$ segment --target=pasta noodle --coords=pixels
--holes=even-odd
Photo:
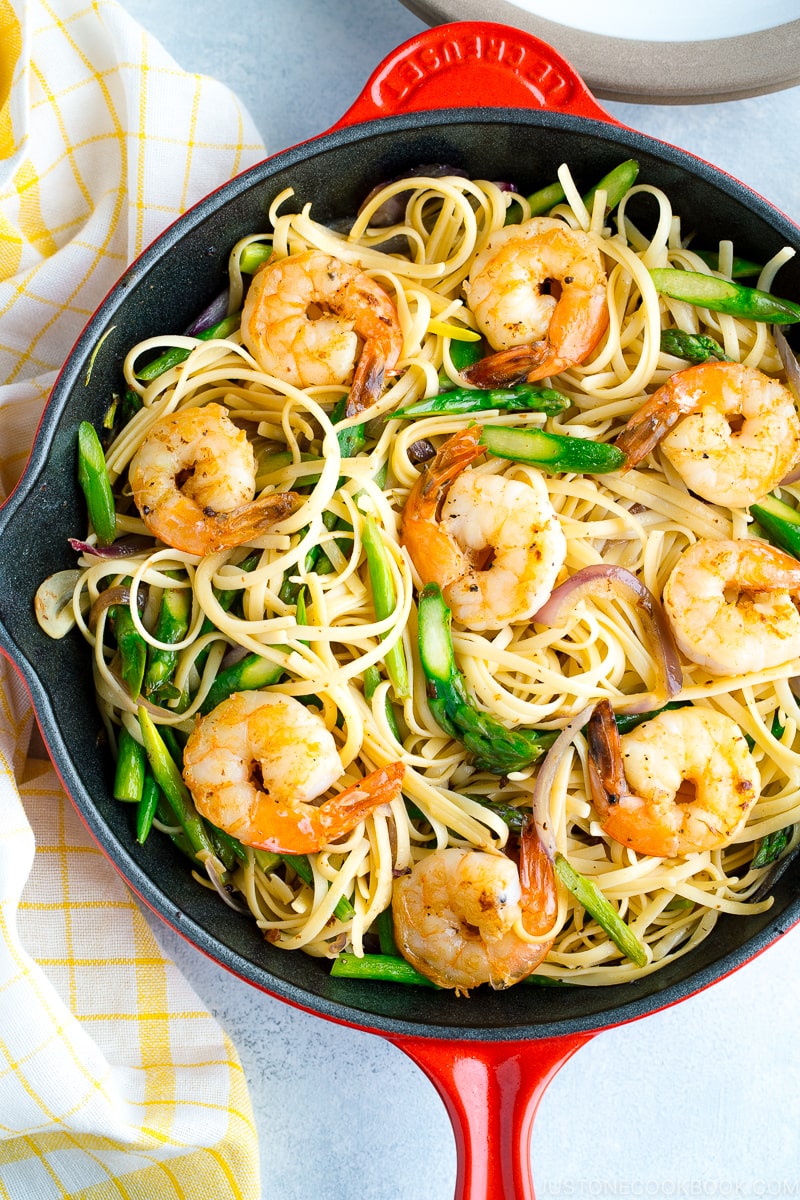
[[[274,672],[269,693],[300,699],[323,719],[342,762],[337,791],[398,760],[406,766],[402,793],[304,861],[243,845],[226,877],[271,944],[325,958],[374,946],[374,924],[391,903],[394,879],[436,850],[452,847],[502,852],[516,843],[506,818],[509,810],[532,811],[537,765],[500,775],[484,768],[432,715],[417,644],[418,572],[400,538],[404,506],[420,472],[415,447],[437,447],[478,418],[441,412],[405,420],[391,414],[460,381],[453,349],[477,327],[463,290],[472,262],[515,204],[523,223],[530,215],[529,201],[488,181],[426,176],[392,182],[376,193],[344,233],[315,222],[311,205],[292,212],[290,191],[275,197],[269,212],[270,232],[245,238],[231,253],[230,309],[237,312],[248,287],[247,257],[271,245],[279,258],[315,250],[365,272],[395,303],[402,346],[397,367],[370,410],[335,420],[334,411],[348,394],[347,384],[293,385],[263,371],[236,331],[222,340],[160,335],[132,348],[124,363],[125,385],[137,411],[117,434],[105,457],[117,498],[117,535],[145,535],[147,543],[124,561],[82,552],[73,606],[78,629],[92,648],[98,702],[112,748],[123,729],[141,742],[137,710],[142,702],[158,727],[186,740],[224,662],[254,654]],[[535,975],[589,985],[617,984],[656,970],[710,935],[719,916],[763,911],[770,899],[753,900],[765,871],[750,864],[763,837],[800,823],[800,710],[791,684],[794,662],[741,674],[716,675],[685,661],[680,699],[729,715],[747,738],[761,777],[761,793],[742,828],[725,847],[658,859],[628,848],[605,833],[592,801],[586,735],[579,731],[555,772],[548,811],[556,847],[576,871],[592,881],[645,948],[644,966],[631,961],[568,890],[560,887],[549,952]],[[607,270],[608,329],[594,351],[554,379],[570,406],[557,414],[492,412],[491,423],[611,442],[647,396],[685,364],[660,348],[662,325],[715,337],[735,361],[777,376],[782,366],[767,326],[658,296],[649,269],[671,265],[708,273],[706,264],[687,244],[667,194],[647,184],[631,187],[610,224],[601,192],[588,212],[565,166],[560,175],[567,199],[549,213],[600,250]],[[582,598],[555,628],[524,620],[481,631],[455,620],[451,634],[458,667],[477,706],[508,726],[557,733],[585,707],[607,698],[615,709],[633,694],[653,691],[658,669],[641,610],[619,598],[599,595]],[[603,474],[544,474],[538,467],[487,455],[472,472],[545,488],[566,542],[559,582],[592,565],[613,564],[632,573],[658,598],[683,550],[698,539],[746,538],[753,533],[747,513],[697,498],[659,449],[643,469]],[[255,447],[257,493],[301,492],[297,510],[243,545],[199,556],[154,542],[130,498],[126,471],[147,433],[164,415],[211,404],[222,406]],[[132,697],[120,673],[112,610],[100,598],[128,581],[132,623],[147,646],[176,654],[172,687],[143,700]],[[378,531],[395,598],[389,615],[377,613],[363,546],[368,517]],[[154,619],[164,589],[189,591],[188,628],[176,644],[158,639]],[[376,229],[370,220],[390,196],[409,195],[402,224]],[[189,355],[148,382],[139,377],[143,363],[172,347]],[[409,677],[408,695],[399,699],[385,667],[391,651],[402,651]],[[341,433],[366,421],[366,442],[354,455],[341,454]],[[760,284],[770,285],[782,258],[766,265]],[[720,262],[730,268],[732,246],[720,242]],[[789,484],[784,495],[800,501],[800,487]],[[652,233],[633,223],[646,213]]]

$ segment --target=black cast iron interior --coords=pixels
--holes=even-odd
[[[234,913],[194,882],[170,840],[154,835],[140,848],[132,836],[130,808],[110,798],[111,769],[93,699],[89,654],[77,632],[56,643],[42,633],[33,617],[33,594],[43,578],[76,562],[66,538],[85,532],[84,506],[75,479],[76,429],[82,418],[98,423],[121,379],[121,362],[127,350],[140,339],[166,331],[181,332],[225,284],[227,254],[238,237],[266,227],[268,205],[278,192],[291,185],[296,208],[312,201],[314,218],[324,222],[353,213],[372,186],[420,163],[439,162],[463,168],[474,177],[511,180],[525,193],[554,179],[559,164],[568,162],[579,186],[586,189],[619,161],[634,156],[641,164],[640,182],[652,182],[668,192],[685,234],[696,231],[696,245],[714,247],[721,236],[733,239],[737,254],[763,261],[786,244],[800,246],[800,229],[744,186],[689,155],[640,134],[599,121],[523,110],[465,109],[390,118],[334,132],[266,160],[206,199],[168,230],[124,275],[82,334],[55,387],[24,479],[0,514],[0,640],[28,684],[44,736],[65,785],[93,835],[137,893],[170,924],[224,966],[277,996],[326,1016],[389,1033],[495,1040],[544,1037],[603,1027],[653,1011],[694,992],[741,964],[782,934],[800,917],[796,871],[788,870],[777,885],[772,910],[751,918],[724,918],[701,947],[639,983],[608,988],[544,988],[523,985],[502,994],[479,988],[469,1000],[426,989],[332,979],[322,961],[268,946],[249,919]],[[800,258],[780,270],[780,293],[800,300]],[[641,205],[641,224],[655,220],[655,204]],[[88,361],[102,340],[87,383]]]

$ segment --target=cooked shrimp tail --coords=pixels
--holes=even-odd
[[[558,895],[553,865],[538,835],[534,821],[530,819],[526,824],[520,836],[519,870],[523,913],[523,926],[530,935],[537,936],[547,934],[554,926],[558,909]]]
[[[391,352],[386,345],[374,339],[364,346],[356,366],[345,409],[345,417],[351,417],[369,408],[381,396],[387,371],[387,364],[391,358]]]
[[[394,762],[373,771],[357,783],[319,805],[308,804],[284,805],[276,802],[268,817],[269,835],[252,844],[258,848],[278,853],[299,854],[311,853],[349,833],[354,827],[381,806],[399,798],[405,771],[404,764]]]
[[[680,419],[692,411],[696,401],[691,395],[667,391],[665,387],[658,390],[629,420],[625,428],[615,439],[615,445],[625,453],[627,461],[621,470],[626,471],[636,466],[653,451]]]
[[[424,582],[450,580],[461,564],[461,554],[446,527],[439,522],[438,517],[443,502],[451,485],[467,466],[486,451],[479,443],[480,429],[474,426],[454,435],[442,445],[434,458],[426,464],[413,486],[404,509],[402,521],[402,540],[416,566],[424,565]]]
[[[568,328],[563,328],[555,317],[551,322],[546,339],[523,346],[513,347],[487,356],[463,372],[464,377],[476,387],[487,388],[505,386],[534,381],[559,373],[583,361],[594,346],[605,328],[606,303],[604,290],[600,295],[585,300],[583,309],[572,313]]]
[[[429,519],[435,515],[449,487],[462,471],[486,451],[480,443],[481,431],[478,426],[472,426],[455,434],[443,444],[435,457],[425,467],[416,485],[419,508],[403,516],[405,520]]]
[[[533,346],[517,346],[488,355],[463,371],[462,375],[471,385],[483,389],[510,387],[526,382],[529,377],[529,373],[537,363],[537,355],[541,355],[547,343],[540,343]]]
[[[586,734],[588,749],[588,771],[594,805],[603,818],[609,811],[610,807],[629,794],[623,768],[622,752],[618,727],[610,702],[604,699],[596,705],[586,727]]]
[[[208,537],[208,545],[214,549],[223,549],[244,544],[263,535],[277,522],[292,514],[300,502],[298,494],[286,492],[264,495],[233,511],[217,513],[208,508],[203,513],[205,520],[202,524],[198,521],[198,534],[202,537]]]

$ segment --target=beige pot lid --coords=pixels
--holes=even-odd
[[[516,26],[541,38],[569,60],[598,98],[645,103],[707,103],[756,95],[800,84],[800,0],[671,0],[668,5],[648,4],[643,0],[418,0],[400,0],[407,8],[431,25],[452,21],[491,21]]]

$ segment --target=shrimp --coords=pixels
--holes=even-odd
[[[418,861],[411,873],[395,880],[392,905],[395,939],[404,958],[435,984],[467,994],[469,989],[485,982],[495,989],[507,988],[530,974],[546,956],[554,942],[545,938],[554,927],[558,909],[555,873],[531,822],[522,833],[519,868],[509,856],[452,847],[433,852]],[[528,935],[546,940],[528,941],[518,931],[520,925]]]
[[[378,398],[386,375],[392,373],[402,352],[403,338],[395,305],[385,291],[364,272],[321,251],[311,250],[281,259],[272,258],[254,275],[243,306],[241,333],[244,344],[265,371],[297,387],[351,383],[345,416],[352,416],[370,406]]]
[[[310,854],[349,832],[376,808],[399,797],[405,767],[397,762],[377,769],[354,785],[316,806],[314,802],[342,776],[342,765],[333,736],[320,718],[291,696],[259,691],[236,692],[196,723],[184,750],[184,779],[202,816],[245,844],[278,853]]]
[[[495,629],[511,621],[527,621],[547,600],[566,556],[566,541],[543,481],[534,475],[528,482],[463,470],[482,453],[479,428],[472,427],[452,436],[439,450],[412,487],[403,513],[401,537],[423,582],[437,582],[456,619],[473,630]]]
[[[760,773],[739,727],[728,715],[700,706],[665,711],[620,737],[609,701],[598,704],[587,726],[591,793],[603,829],[611,838],[643,855],[668,858],[721,848],[731,842],[743,825],[761,790]]]
[[[151,427],[130,463],[129,478],[133,499],[147,528],[153,535],[175,549],[201,556],[248,542],[262,535],[268,527],[292,513],[301,500],[294,492],[268,494],[255,499],[255,455],[244,431],[235,427],[224,408],[212,402],[204,407],[185,408],[159,418]]]
[[[800,657],[800,615],[793,598],[800,593],[800,563],[794,557],[755,539],[724,540],[700,539],[683,552],[662,590],[664,606],[679,648],[688,659],[704,667],[714,676],[765,670]]]
[[[800,422],[791,391],[779,381],[751,367],[729,362],[708,362],[692,366],[671,376],[637,411],[615,443],[627,454],[626,470],[636,465],[661,442],[662,450],[689,488],[704,500],[730,507],[746,507],[763,498],[788,472],[800,455]]]
[[[601,253],[592,238],[554,218],[537,217],[517,226],[509,226],[493,233],[475,259],[464,290],[478,325],[496,352],[467,369],[463,375],[477,387],[491,387],[538,380],[583,362],[598,343],[608,325],[607,281]]]

